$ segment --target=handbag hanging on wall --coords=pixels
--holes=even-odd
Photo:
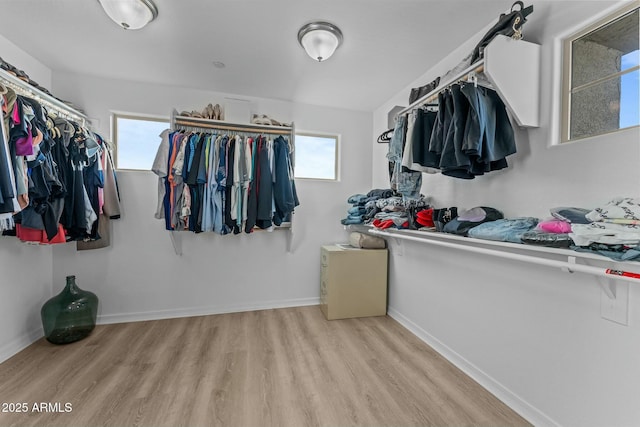
[[[522,1],[516,1],[512,6],[510,12],[501,14],[497,22],[482,38],[473,50],[472,55],[471,64],[482,58],[484,49],[498,34],[507,36],[518,40],[522,38],[522,27],[526,21],[526,17],[533,12],[533,4],[525,8]],[[516,6],[520,6],[518,10],[514,10]]]

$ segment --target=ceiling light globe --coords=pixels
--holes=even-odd
[[[301,28],[298,33],[298,40],[300,44],[311,58],[320,62],[325,60],[332,56],[341,43],[343,38],[342,34],[338,27],[332,24],[324,22],[314,22],[306,25]]]
[[[156,18],[158,13],[156,6],[151,0],[98,0],[107,15],[118,25],[125,29],[141,29]]]

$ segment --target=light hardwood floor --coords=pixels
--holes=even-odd
[[[326,321],[317,306],[304,307],[100,326],[87,339],[64,346],[55,346],[42,339],[0,365],[0,403],[28,403],[28,413],[0,413],[0,426],[414,426],[520,426],[529,424],[492,395],[389,317]],[[41,413],[33,411],[33,403],[57,403],[64,412],[66,402],[71,404],[71,412]]]

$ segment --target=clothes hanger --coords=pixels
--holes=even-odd
[[[385,131],[380,135],[379,135],[377,139],[377,143],[389,143],[392,137],[394,132],[394,128],[392,128]]]

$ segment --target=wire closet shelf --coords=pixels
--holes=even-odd
[[[75,122],[84,127],[90,124],[90,120],[86,115],[57,98],[44,92],[22,80],[0,68],[0,84],[7,86],[16,92],[16,94],[31,98],[35,100],[45,107],[50,112],[58,116]]]

